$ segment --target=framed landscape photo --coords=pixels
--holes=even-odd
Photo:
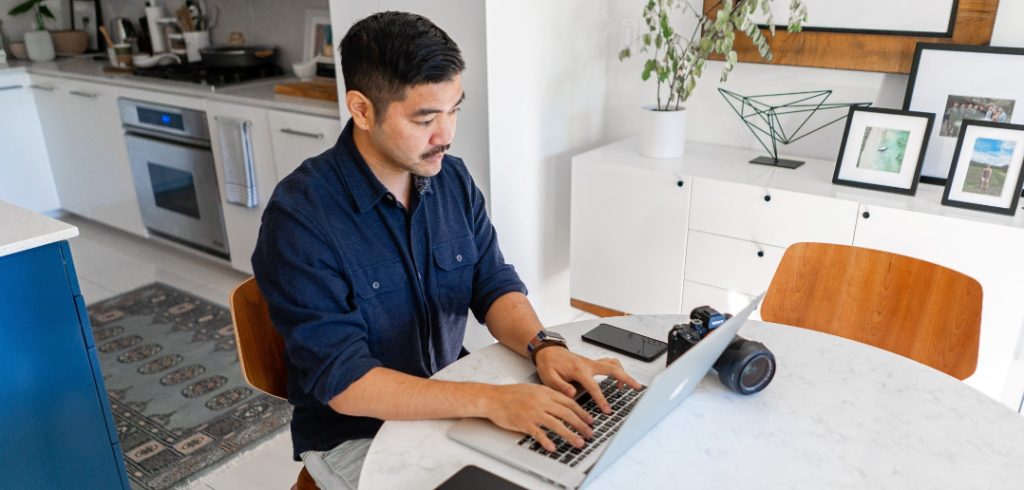
[[[1015,214],[1021,188],[1024,183],[1024,125],[1009,124],[984,121],[965,120],[962,124],[941,204],[1008,215]]]
[[[927,183],[944,184],[949,172],[954,153],[958,147],[958,138],[962,124],[968,120],[1019,124],[1024,122],[1024,56],[1024,49],[980,46],[968,46],[918,43],[902,109],[936,114],[936,120],[927,149],[920,180]]]
[[[833,178],[835,184],[913,195],[916,190],[935,116],[929,113],[877,108],[851,107],[848,117]]]

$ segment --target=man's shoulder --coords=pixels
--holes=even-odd
[[[307,159],[293,171],[277,183],[268,204],[296,208],[305,208],[323,203],[323,196],[332,194],[329,190],[338,186],[333,170],[333,163],[331,152],[330,151]]]

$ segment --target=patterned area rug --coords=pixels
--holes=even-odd
[[[154,283],[88,307],[100,362],[129,477],[135,490],[162,490],[235,454],[286,425],[290,419],[291,409],[287,402],[264,395],[247,384],[241,374],[229,309],[160,283]]]

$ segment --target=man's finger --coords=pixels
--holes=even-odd
[[[585,420],[575,411],[568,407],[560,405],[555,405],[548,412],[565,422],[569,424],[575,431],[584,437],[589,438],[593,436],[593,431]]]
[[[556,448],[554,444],[547,436],[547,431],[539,426],[531,424],[531,428],[527,433],[533,437],[536,441],[540,443],[543,448],[552,453]]]
[[[611,408],[598,385],[590,375],[584,375],[577,380],[590,395],[601,410],[606,414],[611,414]]]
[[[581,436],[575,433],[560,420],[554,416],[550,415],[546,415],[544,425],[549,427],[553,431],[559,435],[564,440],[577,447],[582,447],[584,441]]]
[[[644,386],[628,374],[617,360],[611,359],[603,359],[596,362],[594,368],[595,374],[600,374],[613,377],[620,381],[625,383],[635,390],[640,390]]]
[[[559,399],[558,401],[565,407],[571,410],[582,420],[589,425],[594,424],[594,418],[573,399]]]
[[[551,388],[565,395],[570,398],[574,397],[576,393],[576,389],[569,383],[562,379],[560,375],[552,369],[545,370],[545,375],[540,378]]]

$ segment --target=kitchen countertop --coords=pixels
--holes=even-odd
[[[74,237],[79,235],[78,228],[35,212],[16,206],[0,199],[0,257],[2,257]]]
[[[274,94],[274,85],[278,83],[299,81],[296,77],[286,76],[263,79],[217,88],[211,86],[147,77],[141,77],[129,74],[114,74],[102,72],[107,63],[94,60],[89,56],[62,58],[49,62],[33,62],[22,60],[9,60],[8,65],[0,67],[0,75],[21,72],[71,79],[112,84],[121,86],[228,102],[301,113],[325,117],[340,118],[339,104],[333,102]]]

